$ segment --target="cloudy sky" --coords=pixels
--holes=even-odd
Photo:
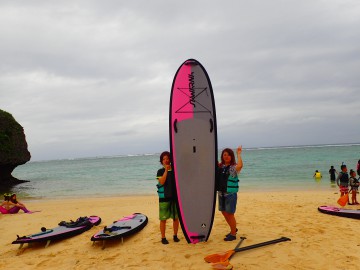
[[[163,0],[115,1],[0,1],[0,109],[10,112],[24,128],[32,160],[40,160],[159,152],[169,148],[168,123],[169,101],[172,81],[178,67],[188,58],[196,58],[206,68],[213,85],[217,111],[219,147],[235,147],[239,144],[250,147],[346,143],[360,143],[360,2],[356,0],[300,0],[169,1]]]

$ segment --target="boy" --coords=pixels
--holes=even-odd
[[[349,176],[347,172],[347,166],[344,164],[342,164],[341,167],[341,171],[338,175],[336,182],[339,187],[341,195],[339,196],[341,197],[346,194],[348,193],[349,189]]]

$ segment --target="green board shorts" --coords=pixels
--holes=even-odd
[[[170,218],[174,219],[178,219],[178,215],[176,206],[175,202],[171,202],[159,202],[159,219],[162,220],[166,220]]]

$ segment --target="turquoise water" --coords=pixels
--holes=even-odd
[[[72,160],[61,160],[34,162],[30,162],[15,169],[13,175],[20,179],[30,180],[30,182],[16,186],[12,191],[17,193],[23,198],[51,198],[97,196],[149,195],[156,195],[156,171],[160,168],[159,154],[152,155],[124,156],[76,159]],[[329,180],[328,170],[332,164],[339,172],[341,163],[345,162],[349,169],[355,169],[357,162],[360,158],[360,143],[350,145],[312,146],[246,149],[243,150],[243,158],[244,166],[240,176],[240,191],[250,191],[307,190],[333,189]],[[318,182],[312,178],[316,169],[323,173],[323,179]]]

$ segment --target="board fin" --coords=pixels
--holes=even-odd
[[[51,240],[47,240],[47,242],[45,246],[46,249],[50,244],[51,242]]]

